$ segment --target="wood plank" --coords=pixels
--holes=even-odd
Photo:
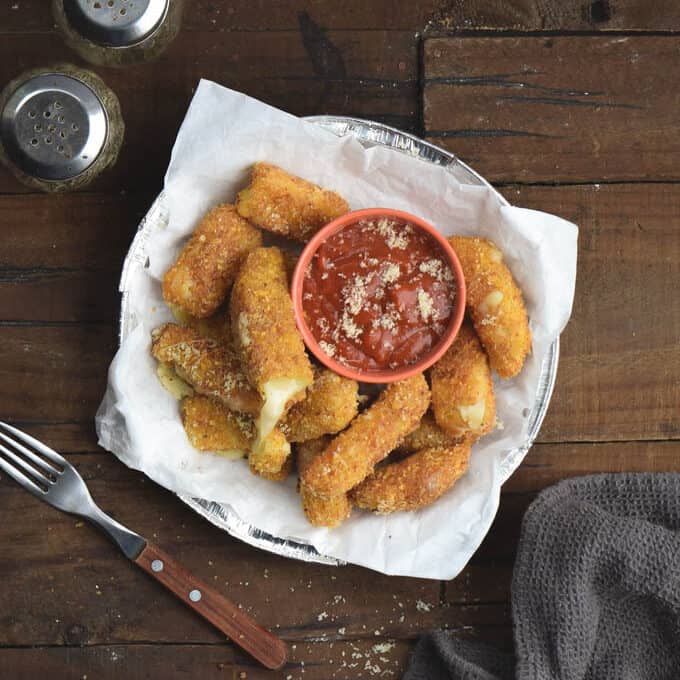
[[[290,560],[255,549],[232,538],[198,516],[171,495],[108,455],[71,455],[72,459],[85,479],[96,501],[123,523],[145,535],[203,579],[208,580],[263,624],[290,640],[397,637],[407,638],[434,627],[497,631],[498,620],[506,616],[507,604],[484,598],[468,598],[463,588],[455,596],[456,607],[440,600],[440,583],[431,580],[384,576],[359,567],[329,567]],[[112,545],[89,526],[38,501],[6,477],[0,481],[0,502],[4,520],[0,526],[0,581],[14,585],[0,590],[0,646],[122,643],[127,642],[220,642],[220,634],[122,557]],[[488,583],[486,573],[471,571],[468,581]],[[482,583],[473,589],[482,592]]]
[[[4,236],[0,262],[0,307],[4,321],[111,321],[117,318],[120,299],[118,285],[122,261],[139,222],[153,199],[147,194],[113,195],[93,194],[25,195],[0,195],[0,231]]]
[[[418,119],[417,41],[411,31],[377,32],[373,31],[333,32],[303,39],[299,31],[246,31],[230,33],[228,41],[218,32],[183,33],[157,62],[120,69],[109,69],[101,74],[119,98],[126,125],[126,136],[117,165],[94,182],[90,190],[137,192],[156,192],[160,189],[174,139],[200,77],[210,79],[298,115],[332,113],[379,119],[406,129],[414,129]],[[56,34],[8,34],[0,43],[0,81],[6,82],[23,70],[42,62],[72,61],[73,57]],[[0,172],[0,193],[27,191],[3,168]]]
[[[307,13],[322,29],[339,30],[371,29],[449,31],[493,30],[534,31],[622,31],[676,31],[680,29],[680,9],[674,0],[657,0],[653,3],[645,3],[638,0],[603,0],[555,2],[550,0],[468,0],[453,2],[442,0],[423,0],[414,3],[366,2],[359,0],[313,0],[191,0],[183,25],[183,31],[292,30],[299,26],[301,13]],[[42,0],[17,0],[0,5],[0,32],[50,32],[53,27],[48,5]]]
[[[189,677],[205,680],[272,680],[352,680],[378,678],[385,680],[400,678],[405,670],[413,643],[408,641],[378,639],[347,642],[300,642],[294,645],[289,663],[279,672],[266,671],[228,645],[106,645],[102,646],[30,649],[22,648],[0,649],[0,665],[12,680],[33,680],[37,677],[62,678],[67,667],[71,678],[101,680],[119,680],[122,674],[130,680],[157,678],[165,680],[184,680]]]
[[[506,644],[510,641],[509,596],[510,580],[522,516],[539,490],[563,478],[589,473],[650,470],[680,472],[680,441],[655,443],[536,445],[506,485],[497,518],[480,549],[463,573],[441,589],[437,581],[384,576],[355,566],[335,568],[297,562],[259,551],[235,540],[197,516],[167,492],[106,454],[70,455],[86,479],[95,499],[118,519],[155,541],[198,575],[212,582],[259,620],[288,639],[414,638],[421,630],[438,627]],[[168,643],[219,642],[219,634],[189,612],[132,565],[91,528],[36,501],[8,479],[0,480],[0,507],[5,508],[0,533],[0,579],[14,587],[0,590],[0,645],[83,645],[154,641]]]
[[[365,29],[417,31],[423,29],[436,10],[444,8],[448,3],[444,0],[422,0],[416,3],[400,4],[389,2],[364,2],[360,0],[315,0],[311,1],[299,0],[188,0],[182,27],[183,32],[204,31],[229,32],[241,30],[255,31],[262,30],[297,30],[304,21],[300,14],[305,15],[322,29],[335,30],[360,30]],[[0,4],[0,32],[49,32],[54,30],[49,4],[41,0],[18,0]]]
[[[680,43],[679,37],[569,37],[455,38],[426,40],[424,48],[424,122],[428,139],[449,148],[493,182],[565,182],[667,180],[678,181],[680,174],[675,158],[680,146],[676,112],[680,73],[673,66]]]
[[[680,299],[671,293],[680,277],[680,242],[677,237],[680,191],[677,185],[628,185],[556,187],[507,187],[502,190],[512,203],[559,214],[580,224],[581,230],[576,298],[571,321],[563,335],[557,387],[539,439],[544,442],[680,438],[677,405],[680,401]],[[11,234],[6,252],[0,258],[6,270],[19,270],[19,278],[0,284],[0,300],[9,298],[14,289],[16,301],[2,313],[11,318],[55,321],[106,318],[112,323],[110,328],[22,326],[0,327],[0,337],[8,338],[0,356],[0,366],[16,376],[24,391],[19,400],[10,384],[0,389],[0,411],[12,419],[74,421],[92,418],[101,397],[106,371],[113,352],[118,299],[115,290],[118,268],[129,236],[138,218],[133,198],[76,197],[17,197],[0,201],[0,229],[5,215],[19,214],[22,229],[4,229]],[[38,266],[49,272],[53,297],[42,301],[35,288],[21,279],[23,269]],[[65,399],[53,403],[52,385],[35,377],[44,375],[46,354],[60,358],[53,378],[62,396],[79,393],[80,401]],[[59,274],[59,267],[80,272],[91,261],[91,288],[71,297],[70,272]],[[79,348],[87,346],[87,363],[82,364]],[[20,357],[21,370],[15,370],[15,355]],[[50,223],[54,224],[53,239],[48,238]],[[118,222],[127,223],[117,232]]]
[[[113,357],[117,341],[117,329],[111,325],[90,324],[84,325],[44,326],[27,324],[13,325],[0,324],[0,373],[4,379],[0,383],[0,419],[29,420],[83,421],[92,419],[105,388],[108,363]]]
[[[560,364],[555,394],[540,436],[540,441],[588,441],[679,438],[680,434],[680,299],[673,293],[680,278],[680,240],[678,236],[680,208],[680,188],[669,185],[638,185],[606,186],[592,187],[509,187],[503,190],[511,203],[558,214],[580,225],[578,273],[572,318],[562,337]]]
[[[656,0],[652,3],[646,3],[639,0],[591,0],[587,2],[572,0],[557,2],[553,0],[514,0],[510,2],[503,0],[466,0],[462,2],[449,2],[440,10],[436,11],[428,29],[432,31],[457,31],[490,30],[513,31],[635,31],[677,31],[680,26],[680,8],[674,0]]]

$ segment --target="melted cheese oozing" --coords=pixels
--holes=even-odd
[[[478,430],[481,426],[484,418],[486,405],[484,399],[470,405],[463,405],[458,407],[459,412],[462,419],[472,430]]]
[[[259,451],[264,441],[275,427],[284,414],[286,405],[291,398],[307,386],[304,381],[287,378],[281,378],[269,381],[264,386],[264,402],[256,423],[257,431],[257,437],[253,447],[254,451]]]
[[[181,401],[185,397],[193,395],[195,391],[185,381],[180,378],[170,364],[162,362],[157,365],[156,373],[161,385],[176,399]]]

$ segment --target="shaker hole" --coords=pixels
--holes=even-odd
[[[49,110],[45,110],[43,114],[45,118],[50,118],[51,116],[51,112]]]
[[[94,2],[93,7],[95,9],[101,9],[101,3],[99,2]]]
[[[47,127],[47,131],[50,132],[54,132],[56,128],[54,124],[50,123]]]
[[[76,123],[72,123],[71,127],[73,131],[77,131],[79,129],[77,124]]]
[[[64,130],[60,131],[59,136],[63,139],[67,138],[66,137],[66,134]]]
[[[31,138],[30,144],[33,146],[37,146],[38,144],[38,140],[37,138],[33,138],[32,140]]]
[[[51,144],[52,142],[52,137],[50,136],[46,136],[44,139],[45,143],[47,144]]]
[[[37,113],[33,110],[32,110],[28,112],[28,116],[31,118],[35,118],[36,114]]]
[[[65,119],[64,115],[59,115],[58,118],[58,122],[60,123],[64,123]]]
[[[40,123],[36,123],[34,126],[34,130],[38,132],[42,131],[42,124]]]

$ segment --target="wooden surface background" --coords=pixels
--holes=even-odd
[[[15,422],[69,456],[83,474],[101,506],[181,560],[293,645],[292,661],[280,674],[264,672],[131,564],[93,529],[38,502],[6,479],[0,479],[0,678],[61,678],[278,678],[315,680],[400,677],[418,634],[436,627],[510,647],[509,587],[522,514],[537,492],[563,478],[592,472],[680,470],[680,162],[680,69],[680,7],[675,0],[428,0],[412,3],[375,0],[193,0],[180,36],[159,61],[122,70],[95,69],[119,95],[128,132],[117,166],[84,191],[59,197],[32,193],[0,169],[0,418]],[[573,318],[565,331],[556,390],[540,438],[504,489],[498,517],[481,548],[458,579],[445,582],[383,576],[357,567],[330,568],[286,560],[245,546],[200,519],[171,495],[97,448],[92,423],[115,348],[119,300],[116,288],[122,260],[140,218],[159,189],[177,130],[199,77],[211,78],[296,114],[345,114],[380,120],[421,135],[455,152],[498,186],[511,203],[556,213],[580,224],[578,278]],[[79,62],[54,33],[47,0],[0,2],[0,84],[25,69],[58,61]]]

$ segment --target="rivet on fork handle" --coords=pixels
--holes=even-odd
[[[262,627],[225,597],[193,576],[183,567],[152,543],[147,542],[146,546],[134,561],[141,567],[175,594],[179,598],[226,635],[236,644],[241,647],[268,668],[276,670],[284,666],[288,657],[288,648],[284,642]]]

